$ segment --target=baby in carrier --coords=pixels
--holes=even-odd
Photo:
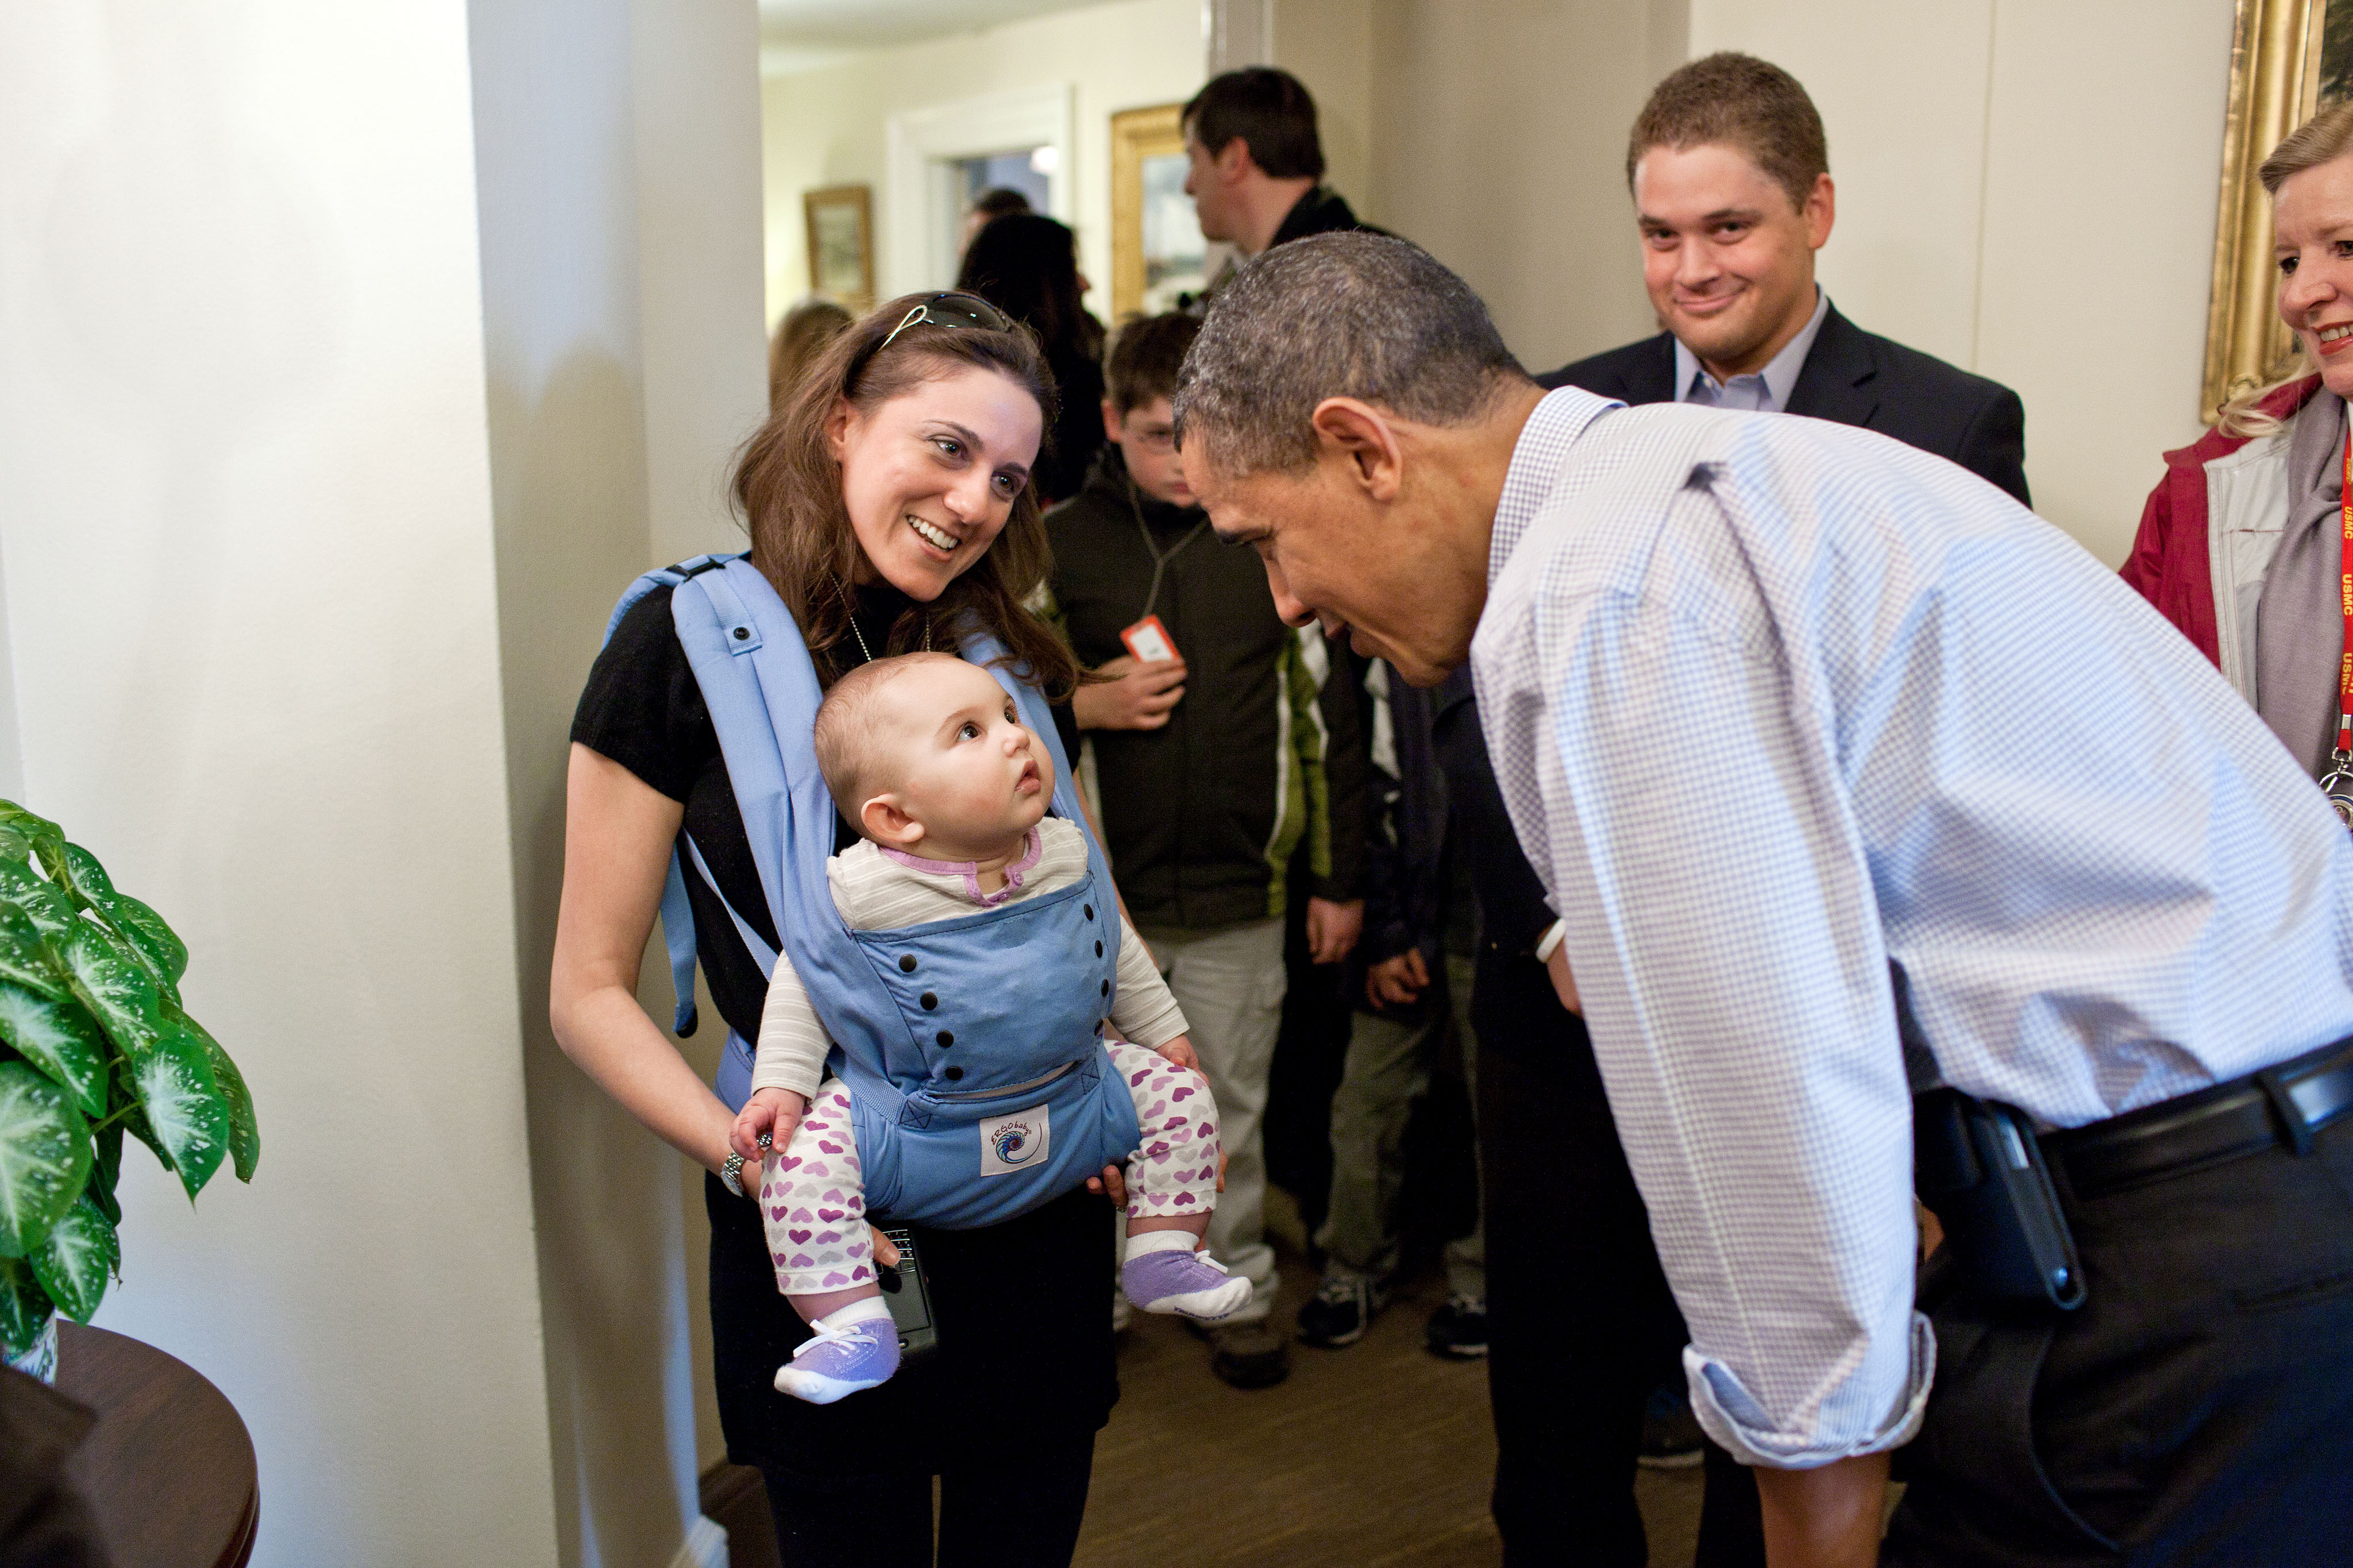
[[[816,718],[816,753],[829,792],[863,840],[827,862],[832,900],[851,931],[890,931],[964,917],[1068,887],[1088,874],[1087,840],[1077,824],[1045,815],[1054,785],[1051,757],[1002,687],[984,668],[945,654],[918,654],[873,661],[840,679]],[[815,1331],[775,1377],[779,1391],[820,1405],[883,1383],[898,1369],[898,1341],[871,1258],[864,1188],[849,1086],[823,1072],[831,1043],[790,960],[777,958],[756,1044],[752,1092],[732,1131],[733,1148],[752,1161],[782,1114],[801,1113],[799,1123],[763,1164],[758,1202],[780,1289]],[[1219,1156],[1215,1110],[1203,1077],[1171,1058],[1189,1053],[1186,1020],[1141,942],[1123,921],[1109,1021],[1121,1037],[1099,1045],[1133,1099],[1142,1138],[1128,1168],[1127,1250],[1121,1287],[1135,1308],[1210,1321],[1231,1314],[1251,1290],[1198,1249],[1214,1205]],[[970,1179],[1023,1158],[1018,1128],[1000,1132]],[[1026,963],[1018,944],[1002,954],[1008,968]],[[965,1041],[976,1059],[991,1050],[990,1040]]]

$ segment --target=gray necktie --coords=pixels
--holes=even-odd
[[[2316,775],[2325,771],[2334,745],[2339,708],[2339,671],[2346,641],[2341,587],[2343,566],[2341,520],[2342,463],[2347,427],[2345,404],[2323,387],[2298,412],[2291,424],[2288,465],[2290,493],[2287,522],[2259,595],[2256,616],[2255,686],[2257,711],[2304,766]]]

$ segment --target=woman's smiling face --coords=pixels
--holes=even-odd
[[[963,364],[864,412],[844,398],[826,426],[830,449],[841,467],[844,504],[866,561],[861,584],[878,575],[918,602],[930,603],[984,554],[1005,524],[1035,462],[1044,426],[1039,404],[1017,381],[990,368]]]

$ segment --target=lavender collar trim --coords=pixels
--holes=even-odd
[[[1021,888],[1026,873],[1036,865],[1042,854],[1042,835],[1035,826],[1025,837],[1022,852],[1004,868],[1005,886],[995,893],[983,892],[978,880],[976,861],[949,862],[924,858],[892,847],[878,846],[882,855],[915,871],[935,875],[963,877],[969,898],[986,909],[998,905]]]

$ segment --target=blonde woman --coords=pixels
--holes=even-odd
[[[2308,772],[2321,778],[2336,769],[2348,623],[2339,584],[2346,567],[2342,488],[2348,456],[2348,398],[2353,398],[2353,101],[2327,109],[2284,139],[2258,175],[2274,200],[2280,314],[2296,337],[2301,374],[2242,400],[2197,444],[2166,454],[2167,475],[2152,493],[2123,576],[2212,659]]]

